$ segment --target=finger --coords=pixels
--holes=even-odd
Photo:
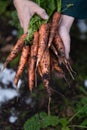
[[[21,19],[20,21],[20,25],[23,29],[23,23]]]
[[[35,13],[39,15],[42,19],[48,19],[48,16],[45,10],[38,6],[39,7],[36,7],[34,11],[35,11]]]
[[[69,59],[70,49],[70,44],[67,40],[67,46],[65,46],[65,54],[67,59]],[[64,44],[65,44],[65,43],[64,42]]]
[[[28,18],[26,18],[23,22],[23,27],[24,33],[27,33],[28,31],[28,29],[30,21],[30,17]]]
[[[24,25],[23,29],[25,34],[26,33],[28,32],[28,25]]]
[[[28,24],[25,23],[27,22],[23,21],[25,20],[19,19],[21,28],[23,28],[25,34],[26,33],[27,33],[28,28]]]
[[[65,55],[67,59],[69,59],[70,47],[70,36],[68,31],[65,26],[61,25],[63,26],[60,26],[59,31],[59,33],[61,37],[65,47]]]
[[[17,13],[20,24],[20,25],[23,29],[23,21],[20,15],[18,14],[20,13]]]
[[[62,24],[65,25],[68,31],[69,32],[72,25],[74,21],[74,17],[66,15],[62,15]]]
[[[26,24],[25,22],[23,26],[24,33],[27,33],[28,31],[28,23]]]
[[[70,38],[67,37],[67,38],[60,36],[62,37],[65,48],[65,55],[67,59],[69,59],[70,47]]]

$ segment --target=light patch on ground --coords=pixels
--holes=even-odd
[[[0,105],[2,105],[2,103],[6,103],[5,102],[10,100],[19,95],[16,91],[17,90],[11,89],[6,88],[8,89],[4,89],[0,88]]]
[[[11,115],[9,118],[9,122],[11,123],[15,123],[18,118],[14,115]]]
[[[15,71],[12,69],[6,69],[8,68],[4,69],[3,71],[0,71],[0,105],[1,107],[2,103],[6,103],[5,102],[10,100],[16,97],[17,96],[19,96],[19,93],[17,93],[16,88],[16,87],[13,82],[14,81]],[[20,88],[22,83],[22,82],[20,79],[18,83],[18,88]],[[0,64],[0,68],[3,69],[3,64]],[[8,88],[8,86],[10,83],[12,88]]]

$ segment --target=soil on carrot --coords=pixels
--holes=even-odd
[[[53,90],[54,88],[51,104],[51,113],[55,115],[59,115],[61,117],[67,118],[72,117],[75,113],[77,104],[79,103],[82,98],[84,99],[87,95],[87,84],[83,84],[86,83],[87,79],[87,57],[86,59],[87,51],[87,39],[83,40],[80,39],[76,36],[79,35],[79,29],[78,32],[76,24],[75,22],[73,26],[71,34],[71,39],[72,43],[71,44],[71,54],[70,52],[72,65],[75,71],[76,71],[75,76],[75,80],[70,82],[70,86],[62,79],[58,79],[53,77],[52,82]],[[34,114],[40,112],[38,111],[43,111],[47,112],[48,96],[46,92],[43,88],[41,82],[38,77],[38,87],[34,89],[34,91],[32,94],[29,92],[27,75],[26,68],[21,78],[22,79],[22,83],[18,93],[19,95],[12,99],[8,100],[4,100],[6,101],[0,105],[0,130],[24,130],[23,126],[26,120],[33,116]],[[8,24],[8,21],[4,20],[5,19],[0,19],[0,29],[0,63],[4,62],[11,49],[15,43],[17,39],[17,32],[16,28],[13,27]],[[6,85],[0,81],[0,90],[5,89],[9,89],[13,88],[17,91],[13,86],[12,82],[8,82],[10,83]],[[8,69],[14,69],[14,72],[17,68],[18,62],[18,59],[8,65]],[[72,121],[77,124],[80,123],[81,119],[79,121],[77,120]],[[0,94],[0,100],[2,99],[1,95],[3,94]],[[5,97],[3,96],[6,99],[6,94]],[[76,29],[73,29],[73,28],[75,28],[76,27]]]

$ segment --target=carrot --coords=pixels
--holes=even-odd
[[[38,65],[38,72],[41,77],[42,77],[42,74],[41,67],[42,66]]]
[[[44,87],[45,87],[48,94],[49,99],[48,104],[48,115],[50,115],[50,107],[51,99],[52,91],[50,85],[50,68],[51,70],[50,65],[50,53],[48,48],[47,48],[44,53],[39,65],[40,66],[39,69],[38,69],[43,81]]]
[[[29,55],[30,47],[28,46],[24,46],[22,50],[22,52],[19,63],[18,69],[15,76],[14,81],[14,83],[17,87],[18,81],[20,77],[23,72],[25,66],[27,62]]]
[[[58,73],[62,73],[63,74],[64,73],[62,69],[59,65],[57,58],[56,59],[55,55],[51,54],[51,70],[53,71],[57,71]]]
[[[59,78],[63,78],[65,80],[69,87],[70,87],[70,83],[68,81],[64,71],[59,64],[56,57],[55,56],[51,54],[51,71],[54,72],[54,75]]]
[[[39,41],[39,33],[37,32],[34,33],[33,45],[31,46],[30,59],[29,68],[28,72],[29,78],[29,87],[31,92],[35,84],[35,80],[36,76],[35,78],[36,71],[35,73],[36,64],[37,56],[38,47],[39,43],[38,45]]]
[[[53,15],[51,29],[50,30],[50,34],[48,43],[48,47],[52,46],[51,45],[56,32],[58,29],[59,23],[61,16],[61,14],[57,12],[56,11]]]
[[[57,31],[56,34],[54,38],[54,42],[53,40],[54,44],[54,45],[57,51],[60,56],[60,57],[64,57],[65,59],[65,48],[62,40],[59,34],[58,33]]]
[[[71,67],[68,61],[65,56],[65,48],[62,40],[60,36],[56,30],[55,38],[54,36],[53,42],[53,46],[52,44],[51,48],[56,56],[57,56],[60,66],[61,64],[65,65],[66,68],[70,74],[73,79],[74,79],[73,75],[71,71]],[[59,67],[55,68],[55,69],[59,69],[57,68]]]
[[[68,71],[72,78],[73,80],[74,78],[74,77],[72,73],[73,71],[69,62],[66,58],[65,55],[65,48],[62,40],[59,34],[58,33],[57,31],[56,34],[54,38],[54,45],[59,55],[59,62],[60,64],[63,63]]]
[[[20,52],[23,47],[24,43],[24,39],[26,38],[27,34],[23,34],[18,40],[10,53],[7,58],[4,64],[4,68],[6,68],[7,64],[12,61],[16,56],[17,58],[18,53]]]
[[[54,54],[58,59],[59,57],[58,52],[55,46],[52,44],[50,48],[50,53]]]
[[[43,80],[44,87],[45,87],[48,93],[49,97],[51,96],[50,82],[50,54],[48,49],[46,49],[40,62],[40,66],[41,70],[40,68],[41,72],[41,76]]]
[[[40,61],[45,50],[47,46],[49,33],[49,25],[47,24],[43,24],[40,26],[39,33],[39,45],[38,49],[37,60],[36,67],[37,67]]]
[[[52,67],[52,70],[54,70],[58,72],[58,73],[62,73],[63,74],[64,73],[62,69],[57,63],[55,60]]]

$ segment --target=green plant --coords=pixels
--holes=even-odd
[[[45,112],[41,112],[41,113],[35,115],[25,122],[24,126],[24,130],[40,130],[40,128],[46,128],[50,126],[51,126],[55,127],[58,123],[59,122],[59,118],[56,116],[48,116]]]
[[[44,112],[43,112],[36,114],[26,121],[24,125],[24,130],[42,130],[43,127],[43,130],[50,130],[52,128],[56,130],[76,130],[78,128],[82,130],[83,129],[87,129],[87,118],[86,120],[87,114],[87,97],[84,97],[84,98],[80,100],[75,108],[75,112],[76,111],[74,115],[73,116],[69,118],[65,117],[60,117],[53,115],[48,115]]]
[[[50,130],[50,128],[53,128],[57,130],[59,129],[62,130],[70,130],[69,125],[69,120],[66,118],[59,118],[58,116],[48,115],[44,112],[40,112],[42,113],[39,113],[35,115],[26,121],[24,125],[24,130],[41,130],[43,127],[44,130],[48,129],[46,130]]]
[[[0,15],[1,15],[7,11],[7,6],[10,4],[9,1],[4,0],[0,0]]]

